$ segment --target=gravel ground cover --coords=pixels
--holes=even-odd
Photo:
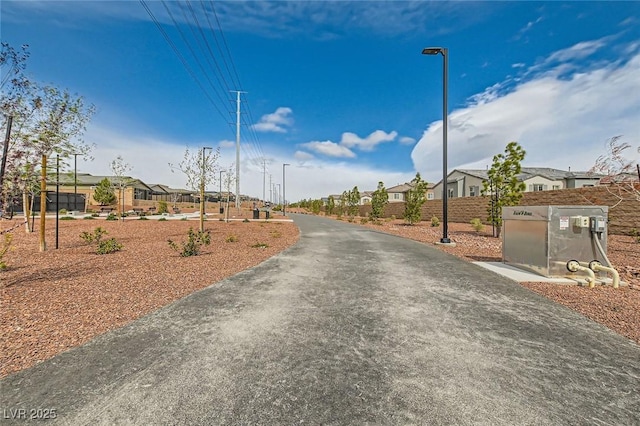
[[[299,232],[295,224],[272,221],[252,222],[207,220],[204,228],[211,231],[211,245],[203,246],[200,256],[182,257],[168,246],[167,240],[185,241],[189,227],[198,230],[199,220],[140,220],[129,218],[123,222],[100,219],[59,221],[59,249],[55,249],[55,221],[47,220],[47,251],[39,254],[38,231],[27,235],[21,227],[13,232],[12,248],[4,257],[9,269],[0,272],[0,377],[29,367],[112,329],[122,326],[173,301],[255,265],[280,252],[297,241]],[[92,231],[99,226],[109,231],[103,239],[113,237],[124,246],[116,253],[101,255],[95,254],[95,247],[88,245],[78,237],[82,231]],[[15,219],[0,221],[0,231],[21,222]]]
[[[295,243],[300,233],[293,223],[272,221],[248,222],[234,221],[227,223],[210,219],[204,225],[212,234],[212,245],[203,247],[201,255],[183,258],[168,247],[167,240],[184,241],[189,227],[197,229],[198,221],[162,221],[129,219],[125,221],[85,220],[60,221],[59,249],[55,250],[54,221],[47,220],[47,252],[38,253],[38,233],[26,234],[21,228],[13,232],[12,249],[3,257],[10,268],[0,274],[0,377],[29,367],[112,329],[122,326],[156,309],[263,261]],[[608,235],[608,256],[628,285],[616,290],[606,286],[592,288],[542,283],[522,283],[529,289],[569,307],[627,337],[640,343],[640,245],[633,237]],[[475,232],[469,224],[450,223],[449,236],[457,243],[456,247],[435,246],[456,256],[471,261],[501,261],[501,241],[490,236],[490,230]],[[440,227],[431,227],[429,222],[407,227],[401,220],[387,220],[378,225],[368,223],[363,226],[430,244],[438,241],[442,233]],[[103,227],[124,246],[121,252],[98,256],[93,248],[79,238],[80,232],[92,230],[99,226]],[[10,228],[21,221],[0,221],[0,231]],[[236,215],[236,219],[251,216],[251,211]]]

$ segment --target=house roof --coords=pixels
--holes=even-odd
[[[406,183],[398,185],[387,189],[387,193],[404,193],[412,189],[413,187],[414,186],[409,183]]]
[[[535,176],[540,176],[550,180],[579,179],[597,179],[603,175],[582,171],[571,172],[553,168],[533,167],[522,167],[521,174],[517,177],[522,181],[529,179]],[[489,179],[488,170],[482,169],[454,169],[450,174],[456,171],[465,174],[485,180]]]

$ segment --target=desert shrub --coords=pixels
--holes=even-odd
[[[116,252],[121,250],[123,246],[115,238],[111,238],[100,242],[96,251],[97,254],[108,254]]]
[[[158,202],[158,210],[157,210],[159,214],[167,213],[169,212],[168,207],[168,205],[166,201],[161,200],[161,201]]]
[[[99,213],[97,213],[93,212],[92,214],[91,212],[91,217],[99,217]]]
[[[236,242],[238,241],[238,237],[234,235],[230,235],[226,237],[225,241],[228,242]]]
[[[186,257],[195,256],[199,254],[202,245],[209,245],[211,242],[211,236],[209,231],[194,231],[193,228],[189,228],[186,241],[181,242],[180,246],[169,238],[168,243],[171,248],[179,252],[181,257]]]
[[[162,217],[157,220],[159,221],[167,221],[167,218],[163,217]]]
[[[250,222],[249,219],[245,218],[243,221],[243,223],[249,223]]]
[[[66,214],[68,213],[67,209],[60,209],[59,212],[61,214]]]
[[[64,217],[60,217],[59,220],[75,220],[75,217],[71,216],[62,216]]]
[[[148,219],[147,217],[143,215],[144,216],[140,216],[138,220],[148,220]]]
[[[396,215],[391,215],[390,218],[392,220],[396,220]]]
[[[363,224],[365,224],[369,222],[369,219],[365,217],[364,217],[360,219],[360,223]]]
[[[282,233],[274,230],[275,231],[271,231],[270,234],[272,238],[278,238],[282,237]]]
[[[179,220],[183,221],[187,221],[188,220],[187,217],[184,217]]]
[[[111,213],[110,212],[106,219],[108,221],[115,221],[117,220],[117,216],[115,214]]]
[[[257,243],[250,246],[253,248],[265,248],[270,247],[265,243]]]
[[[116,252],[121,250],[123,246],[114,238],[111,238],[107,240],[102,240],[103,236],[109,233],[101,227],[96,227],[92,233],[84,231],[80,234],[80,238],[89,244],[96,244],[96,254],[108,254]]]
[[[630,234],[634,239],[637,243],[640,243],[640,233],[636,228],[632,228],[630,232]]]
[[[475,231],[478,232],[482,231],[484,229],[484,225],[482,223],[481,219],[477,218],[475,218],[471,220],[470,223]]]
[[[5,261],[3,260],[4,256],[8,251],[10,249],[13,236],[9,233],[4,234],[4,241],[1,247],[0,248],[0,270],[4,270],[7,269],[7,265]]]
[[[87,220],[95,220],[95,216],[86,216],[82,219]]]
[[[351,223],[353,223],[355,218],[353,217],[355,216],[349,216],[348,218],[348,222]]]
[[[434,216],[431,219],[431,226],[434,227],[438,227],[440,225],[440,221],[439,221],[438,217]]]

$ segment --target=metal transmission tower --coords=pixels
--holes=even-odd
[[[235,200],[236,208],[240,208],[240,135],[241,113],[240,107],[241,99],[240,97],[241,93],[247,93],[247,92],[236,90],[237,91],[230,91],[237,93],[237,98],[236,102],[237,106],[236,111],[236,195]]]

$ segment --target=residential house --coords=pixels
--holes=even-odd
[[[407,198],[407,192],[413,189],[413,183],[409,182],[392,187],[387,189],[388,196],[389,198],[389,202],[405,202]],[[435,199],[434,188],[435,184],[428,183],[426,196],[427,200]]]
[[[521,173],[517,178],[525,184],[525,191],[530,192],[536,191],[555,190],[570,188],[577,188],[597,185],[602,175],[585,172],[573,172],[550,168],[522,167]],[[485,181],[489,181],[488,170],[476,169],[454,169],[447,177],[447,193],[449,198],[480,196]],[[437,200],[442,198],[442,180],[433,187],[434,196]]]

